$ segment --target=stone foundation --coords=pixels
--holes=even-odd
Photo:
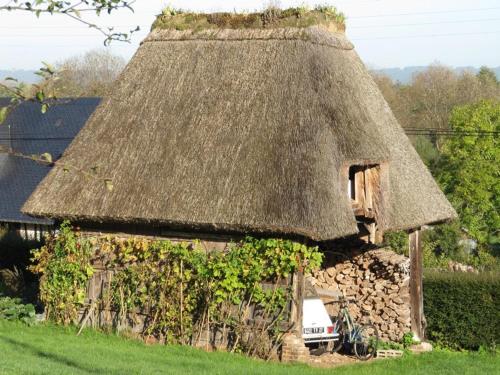
[[[300,362],[304,363],[309,362],[310,358],[309,348],[306,347],[303,339],[298,337],[293,333],[287,333],[283,339],[281,358],[282,362]]]
[[[332,303],[331,297],[321,295],[321,290],[336,291],[341,292],[347,297],[354,297],[354,301],[349,303],[349,312],[356,322],[371,322],[377,326],[381,340],[400,341],[405,333],[411,331],[409,278],[409,259],[386,249],[377,249],[359,253],[353,253],[345,257],[333,257],[325,262],[323,269],[318,271],[308,278],[326,304],[329,314],[335,316],[339,313],[339,303]]]

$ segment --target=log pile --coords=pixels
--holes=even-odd
[[[349,302],[349,311],[355,322],[365,322],[370,321],[377,326],[381,338],[385,340],[400,341],[405,333],[411,331],[410,308],[409,275],[409,259],[404,256],[395,253],[387,249],[376,249],[359,254],[355,254],[343,260],[327,262],[323,269],[317,271],[308,278],[326,304],[328,312],[335,317],[339,312],[339,303],[332,303],[332,296],[321,296],[321,290],[336,291],[340,292],[347,297],[354,298],[354,302]]]

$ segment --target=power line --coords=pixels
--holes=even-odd
[[[375,25],[353,26],[348,26],[348,30],[355,29],[384,28],[397,27],[420,26],[450,24],[475,23],[478,22],[493,22],[500,21],[500,18],[488,18],[486,19],[469,19],[450,21],[423,22],[415,23],[394,24],[384,25]],[[86,30],[93,30],[92,28],[75,26],[50,26],[42,27],[44,26],[36,27],[0,27],[0,29],[10,30],[15,29],[23,30],[34,29],[61,29]],[[65,34],[63,35],[57,34],[47,35],[13,35],[16,36],[37,37],[68,36],[74,36],[87,35],[85,34]],[[129,28],[136,27],[137,25],[118,25],[114,28]],[[146,29],[150,26],[142,25],[140,29]]]
[[[349,39],[353,41],[378,40],[401,39],[409,39],[428,38],[441,37],[462,36],[487,35],[500,34],[500,30],[494,30],[496,31],[476,32],[456,33],[434,34],[413,35],[393,36],[369,37],[355,37]],[[36,36],[39,37],[96,37],[89,35],[69,35],[58,35]],[[24,45],[14,44],[3,44],[2,47],[32,48]],[[50,48],[66,48],[70,46],[81,47],[81,45],[67,44],[69,45],[51,45]],[[116,44],[111,47],[116,48],[121,48],[130,46],[132,44]],[[29,36],[19,36],[24,37],[33,38],[33,36]]]
[[[388,36],[376,37],[370,38],[372,37],[363,38],[365,37],[350,38],[350,40],[373,40],[396,39],[403,39],[426,38],[442,37],[457,36],[479,35],[494,34],[500,34],[500,30],[496,31],[478,32],[458,33],[436,34],[413,35],[397,36]]]
[[[469,132],[469,130],[459,130],[443,128],[429,127],[418,127],[414,126],[412,127],[404,127],[404,129],[415,130],[435,131],[445,131],[464,132]],[[493,131],[479,130],[470,130],[476,132],[483,132],[492,133],[490,132],[500,133],[500,131],[492,130]]]
[[[427,128],[405,127],[403,129],[407,135],[421,135],[428,136],[451,137],[479,137],[500,136],[500,131],[493,131],[471,130],[457,130],[449,129]]]
[[[43,29],[69,29],[90,30],[95,30],[95,28],[88,27],[86,26],[67,26],[47,25],[41,25],[37,26],[0,26],[0,29],[32,29],[36,30]],[[138,26],[142,28],[148,28],[152,26],[150,25],[140,25],[134,24],[136,25],[113,25],[114,28],[134,28]]]
[[[489,133],[491,134],[483,133],[445,133],[425,132],[404,132],[408,135],[414,135],[433,136],[437,136],[442,137],[440,136],[451,137],[484,137],[497,136],[500,134],[495,134]]]
[[[426,128],[406,127],[402,127],[406,134],[411,135],[421,135],[444,136],[493,136],[500,135],[500,131],[492,131],[472,130],[468,131],[440,129],[436,128]],[[65,141],[74,139],[74,137],[49,137],[29,136],[24,136],[0,137],[0,140],[5,141],[48,141],[55,140],[53,141],[65,140]]]
[[[39,141],[37,140],[44,141],[63,141],[72,140],[75,138],[73,137],[4,137],[0,137],[0,141]]]
[[[451,24],[469,23],[480,22],[500,21],[500,18],[490,18],[488,19],[476,19],[466,20],[446,21],[442,21],[430,22],[398,24],[380,25],[376,25],[354,26],[348,26],[347,28],[348,30],[353,29],[377,28],[392,27],[418,26],[430,25]]]
[[[71,34],[65,33],[63,34],[59,34],[29,35],[19,35],[21,34],[13,35],[0,35],[0,38],[9,38],[7,39],[16,38],[50,38],[54,37],[61,38],[66,38],[70,37],[72,38],[77,37],[94,38],[98,37],[102,38],[102,33],[101,35],[95,34],[94,35],[88,34]]]
[[[360,16],[348,17],[348,19],[374,18],[381,17],[407,16],[437,14],[461,13],[466,12],[487,11],[496,10],[500,10],[500,7],[492,7],[490,8],[479,8],[471,9],[449,10],[438,11],[420,12],[401,13],[395,14],[386,14],[370,15]]]
[[[386,17],[412,16],[419,15],[442,14],[473,12],[500,10],[500,7],[492,7],[488,8],[482,8],[451,10],[420,12],[397,13],[393,14],[385,14],[367,15],[347,17],[347,20],[354,19]],[[85,26],[66,26],[44,25],[40,26],[0,26],[0,29],[42,29],[46,28],[69,29],[92,29]],[[498,19],[487,19],[485,20],[463,20],[444,22],[443,21],[434,23],[424,23],[408,24],[408,26],[425,25],[445,23],[479,22],[494,21]],[[131,25],[114,25],[115,28],[136,28],[137,24]],[[151,26],[149,25],[138,25],[142,28],[148,28]],[[399,26],[401,25],[385,25],[388,27]],[[350,27],[353,28],[361,28],[359,27]]]

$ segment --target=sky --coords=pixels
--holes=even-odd
[[[347,34],[364,62],[371,68],[385,68],[426,65],[437,62],[452,66],[500,66],[500,0],[356,0],[294,1],[280,0],[279,5],[284,8],[291,6],[323,4],[334,5],[347,16]],[[103,35],[63,16],[41,15],[38,20],[33,14],[0,11],[0,69],[38,69],[43,61],[55,63],[95,48],[103,48]],[[92,20],[102,26],[115,26],[117,30],[125,31],[139,25],[142,30],[134,35],[131,43],[114,42],[110,48],[112,52],[129,59],[137,49],[141,40],[146,36],[155,17],[166,6],[204,12],[223,11],[250,11],[263,9],[270,1],[254,0],[172,0],[137,0],[134,5],[134,13],[124,9]],[[0,0],[0,5],[4,5],[8,0]]]

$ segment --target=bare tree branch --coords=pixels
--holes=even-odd
[[[136,0],[132,0],[128,1],[124,0],[71,0],[64,1],[56,0],[34,0],[30,1],[10,0],[4,5],[0,5],[0,11],[16,11],[29,12],[34,14],[38,17],[42,14],[48,14],[52,15],[57,14],[63,15],[100,32],[105,37],[104,44],[108,45],[113,41],[130,42],[130,38],[132,34],[140,29],[139,26],[126,32],[115,32],[113,27],[103,27],[86,20],[82,17],[82,13],[91,12],[99,16],[103,12],[109,14],[120,9],[127,9],[133,12],[132,6]]]
[[[0,12],[5,11],[31,12],[38,17],[42,14],[47,14],[51,15],[58,14],[68,17],[75,21],[85,25],[98,31],[105,37],[103,45],[108,45],[113,41],[130,42],[130,38],[133,33],[139,30],[139,26],[127,32],[115,32],[113,27],[104,27],[97,25],[82,17],[82,13],[94,12],[98,17],[103,11],[109,14],[120,9],[127,9],[133,12],[132,6],[136,0],[30,0],[26,1],[20,0],[9,0],[0,2]],[[37,84],[33,85],[35,91],[32,96],[25,93],[22,86],[15,78],[5,78],[6,83],[0,83],[0,89],[12,98],[11,103],[6,107],[0,108],[0,126],[6,118],[8,112],[24,101],[32,101],[40,104],[41,112],[45,113],[49,107],[57,98],[55,92],[46,92],[43,86]],[[58,160],[54,161],[49,153],[38,155],[26,155],[4,147],[0,146],[0,153],[6,153],[18,157],[51,166],[59,164]],[[103,180],[108,190],[112,190],[113,186],[111,180],[97,176],[95,166],[88,171],[79,169],[73,166],[62,165],[65,171],[72,170],[85,176]],[[44,66],[36,73],[46,81],[58,79],[55,69],[45,62]],[[9,86],[8,81],[15,84]]]

